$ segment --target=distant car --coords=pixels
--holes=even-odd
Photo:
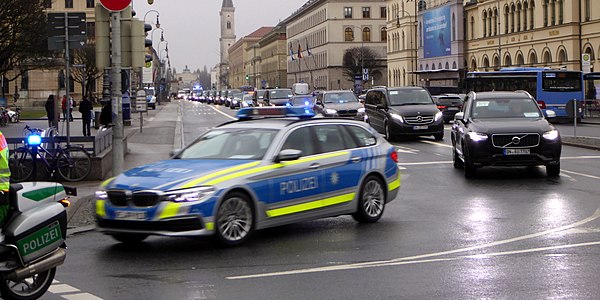
[[[357,115],[359,110],[362,106],[355,94],[349,90],[333,90],[331,91],[323,91],[317,95],[317,104],[315,107],[315,111],[322,114],[325,117],[338,117],[355,118]]]
[[[455,168],[463,168],[465,177],[470,178],[475,176],[477,168],[489,166],[531,166],[544,165],[548,176],[558,176],[560,172],[561,140],[558,130],[547,121],[534,98],[526,92],[472,92],[466,97],[463,112],[456,113],[451,135],[453,154],[453,164]]]
[[[156,95],[153,95],[148,98],[147,99],[147,104],[148,108],[156,109]]]
[[[431,135],[437,140],[442,140],[444,136],[444,131],[443,114],[437,107],[431,96],[427,90],[421,87],[392,87],[388,88],[383,87],[369,89],[366,96],[365,109],[368,123],[379,132],[384,133],[387,139],[391,140],[399,136],[427,136]]]
[[[454,119],[455,114],[461,110],[463,105],[463,99],[457,95],[438,95],[433,97],[439,110],[442,112],[443,116],[444,123],[448,123]]]
[[[230,109],[241,108],[243,96],[244,94],[240,91],[231,91],[228,93],[228,97],[229,101],[228,101]]]
[[[179,90],[177,96],[178,99],[186,99],[187,93],[186,95],[186,91],[183,90]]]
[[[256,230],[320,218],[350,215],[360,223],[374,223],[381,218],[388,203],[397,197],[400,186],[400,174],[396,149],[365,123],[352,120],[312,118],[313,113],[302,108],[288,107],[243,108],[238,114],[240,120],[223,124],[208,131],[169,159],[134,168],[107,180],[95,194],[97,229],[123,243],[138,243],[150,235],[175,236],[215,236],[218,241],[228,246],[239,245],[248,240]],[[269,114],[279,118],[267,118]]]
[[[277,88],[275,89],[270,89],[266,90],[265,96],[263,99],[263,106],[285,106],[289,101],[293,95],[292,90],[288,88]]]
[[[292,106],[296,106],[307,107],[313,109],[316,103],[316,99],[314,96],[310,95],[294,95],[289,101],[289,105]]]
[[[242,97],[241,106],[243,108],[251,107],[255,107],[255,105],[253,99],[253,93],[244,93]]]

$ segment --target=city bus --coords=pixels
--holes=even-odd
[[[466,84],[467,90],[476,92],[489,91],[508,91],[523,90],[529,92],[538,102],[543,111],[550,110],[555,112],[557,118],[564,118],[568,117],[566,105],[570,100],[584,101],[584,89],[582,72],[578,71],[559,70],[548,68],[503,68],[498,71],[482,72],[468,72],[466,76]],[[580,111],[580,117],[583,117],[583,111]]]

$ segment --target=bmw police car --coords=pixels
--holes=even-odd
[[[132,169],[103,183],[96,195],[97,228],[121,242],[140,242],[149,235],[178,236],[192,236],[213,235],[225,245],[237,245],[247,240],[255,230],[311,219],[349,214],[360,222],[377,222],[383,214],[385,205],[396,197],[400,184],[396,149],[365,123],[352,120],[312,118],[314,111],[303,107],[242,108],[238,114],[239,120],[223,124],[209,131],[169,159]]]

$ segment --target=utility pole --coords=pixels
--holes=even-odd
[[[124,140],[122,113],[121,75],[121,30],[120,26],[121,20],[121,13],[113,11],[109,14],[111,15],[112,42],[111,46],[112,58],[111,66],[112,78],[112,111],[115,115],[114,120],[112,149],[113,163],[112,173],[116,175],[122,172],[124,161]]]

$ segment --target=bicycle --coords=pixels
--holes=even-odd
[[[80,145],[72,145],[63,147],[58,143],[46,143],[52,146],[50,150],[42,145],[41,137],[45,135],[49,135],[54,138],[53,129],[44,130],[37,128],[32,128],[26,125],[24,130],[30,133],[25,139],[25,145],[14,150],[10,156],[9,160],[9,164],[11,172],[11,180],[15,182],[20,182],[30,180],[34,174],[34,164],[39,160],[44,164],[53,177],[57,172],[64,181],[74,182],[80,181],[86,178],[91,172],[91,158],[89,153]],[[34,152],[36,159],[34,162]]]

